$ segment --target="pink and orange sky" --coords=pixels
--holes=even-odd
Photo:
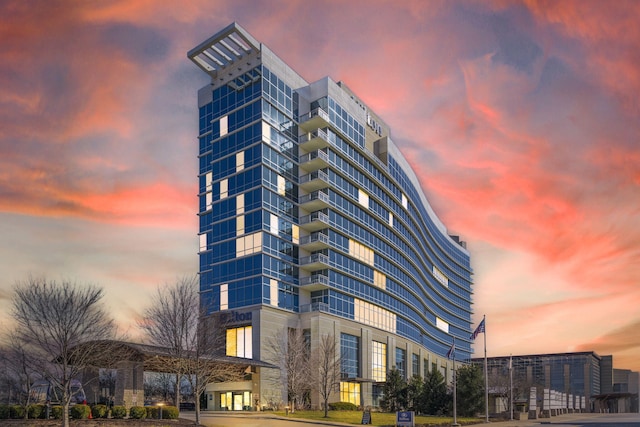
[[[327,75],[346,84],[390,125],[393,137],[418,174],[428,199],[450,232],[467,240],[475,273],[475,324],[486,314],[488,356],[594,350],[601,355],[613,354],[615,367],[640,370],[640,30],[640,2],[562,1],[298,1],[208,0],[184,2],[140,0],[86,2],[4,0],[0,8],[0,323],[8,326],[12,285],[30,275],[98,284],[105,288],[107,305],[124,330],[136,337],[135,321],[157,286],[197,271],[197,90],[207,82],[206,76],[185,57],[187,51],[235,20],[310,82]],[[479,340],[476,357],[484,351]]]

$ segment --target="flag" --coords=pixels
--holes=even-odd
[[[472,334],[471,334],[470,338],[472,341],[481,333],[485,333],[485,320],[483,317],[483,319]]]
[[[447,353],[447,358],[450,359],[454,358],[455,356],[455,341],[454,341],[451,346],[448,352]]]

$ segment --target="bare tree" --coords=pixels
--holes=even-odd
[[[280,368],[281,376],[285,377],[288,398],[292,413],[297,408],[303,407],[308,394],[311,389],[311,385],[309,380],[311,375],[310,350],[310,344],[304,336],[304,331],[300,328],[289,328],[276,334],[267,341],[266,347],[272,358]],[[278,379],[277,385],[280,385],[282,380]]]
[[[100,303],[103,296],[102,289],[92,285],[80,285],[66,281],[59,283],[30,277],[27,281],[16,283],[13,300],[13,315],[17,323],[16,336],[33,359],[36,369],[55,386],[62,390],[63,415],[63,426],[69,427],[69,406],[72,398],[71,381],[79,376],[86,367],[95,366],[95,348],[93,344],[112,338],[115,330],[113,321],[107,315]]]
[[[166,347],[172,357],[165,367],[167,371],[176,374],[175,389],[175,405],[179,408],[181,379],[186,378],[189,382],[195,398],[196,422],[200,422],[200,396],[209,382],[237,380],[243,377],[246,366],[235,366],[225,359],[225,334],[226,326],[219,316],[206,316],[199,302],[197,277],[184,277],[173,284],[159,288],[140,325],[154,345]]]
[[[174,285],[166,285],[162,288],[158,287],[156,294],[152,299],[151,304],[145,311],[143,320],[139,324],[146,334],[152,344],[165,347],[171,357],[171,364],[166,367],[167,371],[176,375],[175,388],[175,406],[179,408],[180,398],[180,381],[187,372],[187,367],[184,362],[190,346],[195,340],[199,318],[199,300],[197,290],[197,277],[181,277]]]
[[[339,390],[341,375],[341,357],[337,354],[335,336],[331,334],[329,335],[323,335],[320,339],[317,350],[311,360],[311,375],[313,387],[317,390],[323,402],[324,412],[324,417],[328,418],[328,401],[332,392]]]
[[[192,350],[186,361],[190,374],[188,378],[195,397],[196,424],[200,424],[200,397],[205,391],[207,384],[213,382],[240,381],[246,374],[247,365],[237,365],[226,358],[226,323],[221,315],[214,315],[205,317],[203,312],[200,320],[197,325],[196,341],[192,345]]]
[[[175,385],[175,375],[171,373],[157,372],[144,372],[144,387],[145,399],[152,400],[160,400],[164,402],[174,399]]]
[[[510,379],[508,366],[496,367],[490,370],[488,377],[489,388],[496,398],[496,411],[498,411],[498,401],[505,412],[509,411],[513,404],[515,411],[515,401],[522,400],[526,402],[529,395],[529,389],[533,386],[532,382],[527,380],[526,376],[521,372],[515,371],[512,379]],[[511,402],[511,396],[513,396],[514,402]]]
[[[18,338],[13,330],[3,337],[3,346],[0,352],[0,358],[3,368],[3,381],[6,384],[8,393],[14,397],[11,398],[25,409],[25,419],[28,415],[27,408],[30,403],[30,397],[29,390],[34,380],[40,377],[34,369],[34,363],[24,344]]]

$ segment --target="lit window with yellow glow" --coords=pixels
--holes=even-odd
[[[229,356],[247,358],[252,358],[252,325],[243,327],[228,329],[226,333],[226,355]]]
[[[387,362],[386,364],[387,356],[387,349],[386,344],[381,342],[373,341],[372,344],[372,379],[377,382],[386,382]]]
[[[360,383],[344,382],[340,382],[340,402],[348,402],[357,405],[361,405],[360,396]]]

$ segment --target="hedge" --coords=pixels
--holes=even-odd
[[[357,410],[357,406],[355,404],[348,402],[336,402],[332,403],[328,404],[330,410],[340,411],[342,410],[349,411],[353,411]]]
[[[146,413],[146,418],[149,419],[155,419],[159,418],[159,411],[157,406],[147,406],[145,407]]]
[[[179,411],[177,407],[173,406],[165,406],[163,407],[162,408],[162,418],[165,419],[178,419],[179,417]]]
[[[25,409],[22,405],[10,405],[10,418],[17,419],[23,419],[25,416]]]
[[[69,409],[69,414],[71,418],[76,419],[88,419],[91,412],[91,408],[87,405],[82,404],[78,404],[78,405],[71,406]]]
[[[58,405],[51,407],[51,416],[55,419],[62,419],[63,417],[63,407]]]
[[[45,405],[41,404],[33,404],[28,406],[27,410],[28,416],[28,418],[33,419],[42,419],[46,417],[46,409]]]
[[[107,418],[108,413],[107,408],[107,406],[103,404],[96,404],[91,407],[92,415],[93,418]]]
[[[142,419],[146,418],[147,414],[145,407],[139,406],[132,406],[129,411],[129,418],[136,419]]]
[[[127,409],[123,406],[117,405],[113,407],[111,411],[111,415],[113,418],[120,419],[125,418],[127,414]]]

